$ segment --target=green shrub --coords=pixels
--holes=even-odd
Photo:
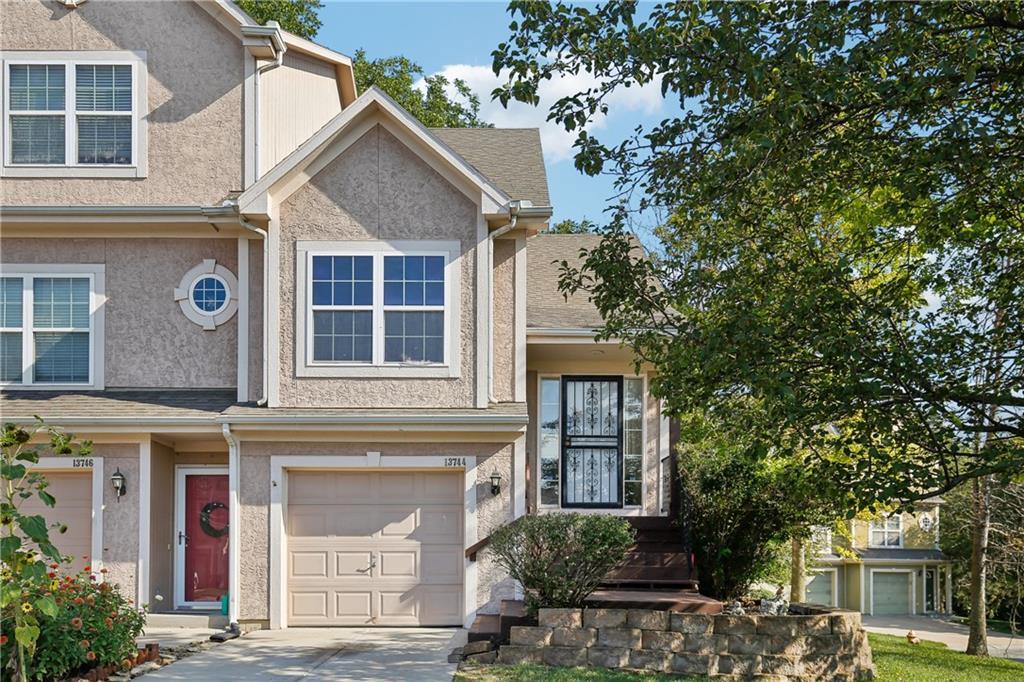
[[[610,570],[622,562],[628,550],[634,543],[634,533],[629,523],[621,517],[567,513],[520,517],[516,522],[498,530],[492,535],[491,550],[497,563],[523,586],[526,610],[534,615],[539,607],[565,608],[582,606],[584,599],[594,591]]]
[[[145,622],[145,612],[135,608],[116,586],[106,582],[98,583],[87,567],[80,573],[62,576],[57,571],[57,563],[50,563],[44,580],[24,579],[20,581],[21,603],[18,607],[51,599],[56,606],[50,614],[34,609],[31,613],[38,623],[39,631],[32,654],[25,659],[26,678],[39,680],[62,679],[97,666],[113,665],[117,666],[132,665],[138,651],[135,641],[142,632]],[[2,627],[2,636],[5,643],[15,638],[13,617],[4,617]],[[3,576],[5,585],[17,586],[7,570]],[[7,659],[4,666],[13,670],[15,661]],[[13,647],[4,646],[5,657],[13,652]]]

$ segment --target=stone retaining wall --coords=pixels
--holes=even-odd
[[[499,664],[536,663],[552,666],[585,666],[653,671],[702,676],[749,677],[770,677],[777,680],[872,680],[874,675],[870,648],[857,611],[810,609],[803,607],[804,615],[767,616],[759,615],[734,616],[673,613],[662,611],[614,609],[540,609],[538,626],[513,626],[510,643],[499,648]]]

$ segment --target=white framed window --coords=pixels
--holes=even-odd
[[[401,376],[457,376],[458,356],[452,341],[458,338],[458,242],[407,241],[403,242],[299,242],[298,247],[301,311],[297,334],[302,334],[304,356],[298,364],[300,376],[382,376],[389,372]]]
[[[134,52],[20,52],[3,54],[3,175],[14,177],[142,177],[146,175],[145,82],[147,75],[144,58]]]
[[[9,388],[46,388],[69,387],[102,388],[102,321],[100,313],[103,288],[103,267],[97,266],[5,266],[0,274],[0,383]]]
[[[903,541],[902,516],[899,514],[893,514],[880,519],[870,521],[869,530],[869,546],[878,548],[893,547],[895,548],[902,547]]]
[[[643,503],[643,465],[644,443],[644,382],[642,378],[624,377],[624,389],[623,420],[623,507],[641,507]]]

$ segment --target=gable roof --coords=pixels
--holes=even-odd
[[[572,264],[579,264],[580,249],[596,247],[600,242],[602,236],[594,234],[539,234],[527,239],[527,259],[530,282],[527,288],[527,329],[600,329],[603,325],[603,319],[586,292],[578,292],[567,299],[559,290],[558,285],[561,270],[560,262],[564,260]]]
[[[550,206],[546,172],[538,128],[431,128],[430,131],[483,174],[492,180],[511,197],[530,201],[535,206]]]
[[[316,173],[308,170],[315,160],[321,164],[334,158],[342,151],[337,146],[333,155],[329,151],[334,141],[342,137],[347,130],[358,130],[358,123],[376,114],[426,149],[433,163],[453,172],[469,185],[478,188],[485,200],[484,213],[493,214],[506,212],[512,197],[479,170],[457,153],[378,87],[374,86],[361,95],[351,106],[347,107],[264,175],[238,197],[237,203],[242,213],[264,211],[267,196],[277,189],[284,188],[284,196],[274,198],[280,202]],[[298,177],[302,182],[291,182]]]

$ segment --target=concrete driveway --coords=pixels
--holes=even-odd
[[[202,680],[206,682],[242,682],[300,680],[329,680],[450,682],[456,666],[447,662],[449,651],[465,642],[465,631],[460,629],[418,628],[295,628],[278,631],[257,631],[179,661],[145,676],[147,680]]]
[[[965,651],[968,639],[969,628],[965,625],[948,621],[940,617],[918,616],[873,616],[863,615],[862,620],[864,629],[870,632],[902,636],[912,629],[921,639],[943,643],[953,650],[961,652]],[[998,657],[1024,660],[1024,638],[1012,636],[989,629],[988,634],[989,655]]]

